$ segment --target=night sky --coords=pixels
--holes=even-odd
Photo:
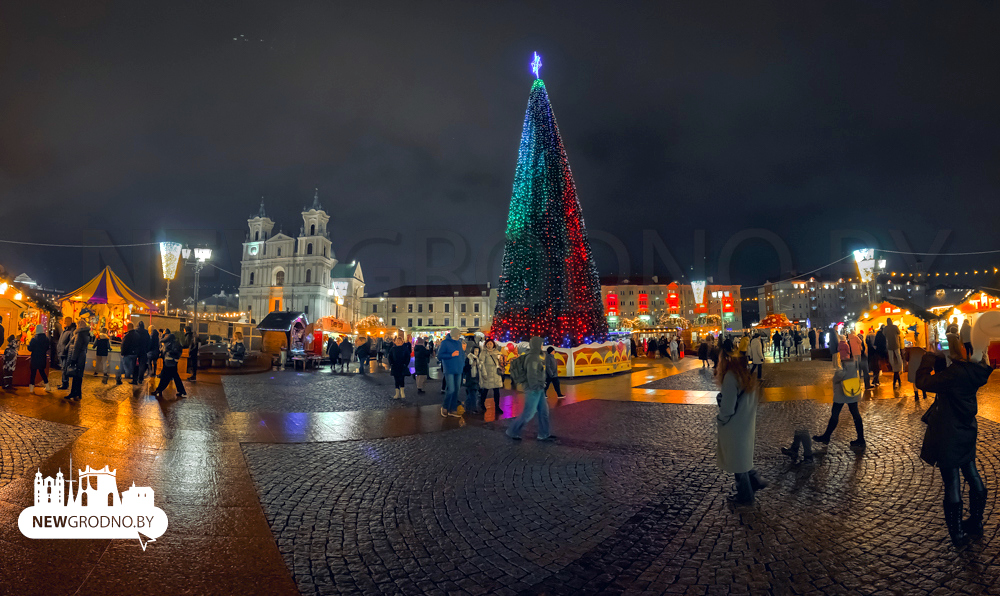
[[[941,247],[945,251],[994,249],[1000,179],[1000,37],[996,33],[1000,5],[993,3],[820,3],[398,2],[2,2],[0,11],[0,240],[91,244],[104,233],[115,243],[167,239],[214,244],[220,266],[236,272],[246,221],[264,196],[268,214],[293,235],[316,186],[331,219],[334,251],[341,260],[361,259],[370,291],[421,280],[421,265],[446,266],[458,257],[463,281],[495,281],[499,253],[480,254],[502,240],[531,75],[528,64],[536,50],[564,141],[602,275],[622,270],[607,239],[619,240],[634,272],[672,273],[660,260],[643,265],[643,229],[659,235],[685,274],[694,263],[696,229],[706,230],[707,274],[717,276],[718,255],[731,235],[745,228],[771,229],[790,246],[793,270],[802,272],[831,262],[831,230],[855,230],[872,234],[882,248],[899,249],[889,230],[902,230],[913,251],[928,251],[940,230],[952,230]],[[45,285],[70,290],[97,272],[82,250],[0,246],[0,262],[12,276],[25,271]],[[760,240],[743,243],[732,261],[732,281],[752,285],[780,276],[778,258]],[[937,259],[932,271],[1000,265],[1000,254],[993,257]],[[124,279],[148,289],[149,268],[136,267],[132,249],[121,251]],[[238,281],[218,272],[206,272],[207,283],[225,288]],[[427,237],[464,239],[423,250]],[[845,240],[838,254],[866,243],[864,236]],[[909,272],[905,260],[894,258],[891,267]]]

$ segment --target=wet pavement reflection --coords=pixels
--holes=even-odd
[[[486,414],[442,418],[436,401],[439,385],[431,385],[423,405],[388,408],[382,401],[391,398],[372,392],[369,408],[352,411],[295,411],[292,398],[261,411],[232,411],[221,377],[202,373],[197,383],[188,383],[189,398],[178,400],[158,400],[149,395],[147,387],[103,385],[95,378],[85,378],[83,402],[74,405],[60,398],[65,392],[29,394],[26,388],[0,393],[0,428],[14,428],[13,435],[28,437],[11,457],[4,451],[3,471],[16,470],[18,474],[0,475],[0,584],[6,594],[69,594],[150,593],[199,594],[222,593],[298,594],[263,512],[240,444],[322,443],[377,439],[445,432],[468,426],[488,425],[520,414],[523,403],[522,395],[505,388],[501,396],[502,416],[497,417],[489,398]],[[119,492],[133,484],[154,488],[156,504],[168,514],[169,530],[144,553],[135,540],[28,540],[17,531],[17,514],[33,502],[32,473],[37,466],[45,477],[69,470],[71,457],[74,471],[89,466],[116,469]],[[641,358],[632,372],[609,377],[562,380],[564,399],[557,399],[550,388],[548,401],[558,421],[560,407],[592,400],[670,404],[715,405],[716,390],[643,389],[644,384],[700,368],[698,360],[689,357],[678,363]],[[829,382],[817,385],[764,388],[762,399],[768,402],[811,400],[828,404],[833,398]],[[895,392],[886,384],[864,395],[870,401],[913,396],[912,386],[906,382]],[[1000,418],[999,400],[989,399],[980,414],[997,422]],[[310,377],[297,375],[301,391],[310,392]],[[999,397],[996,380],[983,390],[990,398]],[[335,379],[321,379],[324,385],[337,384]],[[261,373],[272,376],[299,373]]]

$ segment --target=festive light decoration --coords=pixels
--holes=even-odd
[[[161,257],[161,262],[163,277],[166,281],[175,279],[182,247],[181,243],[171,242],[160,242],[159,246]]]
[[[541,60],[539,55],[535,51],[533,60],[531,64],[531,69],[537,79],[540,78],[539,71],[542,65]]]
[[[548,344],[567,348],[589,343],[606,342],[609,337],[601,296],[601,288],[569,163],[543,81],[539,78],[532,84],[523,127],[508,218],[503,265],[492,329],[496,338],[503,342],[527,341],[531,336],[539,336]],[[536,54],[533,71],[541,66]]]

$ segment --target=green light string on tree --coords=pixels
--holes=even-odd
[[[546,344],[568,347],[608,341],[608,328],[601,299],[599,276],[593,257],[569,163],[543,81],[537,78],[531,88],[522,134],[508,219],[504,256],[492,332],[498,341],[526,341],[533,336],[542,337]],[[540,60],[536,53],[532,68],[537,77]]]

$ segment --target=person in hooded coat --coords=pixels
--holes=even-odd
[[[480,356],[481,350],[479,346],[471,342],[467,350],[466,361],[463,371],[463,376],[466,389],[465,411],[472,413],[479,413],[485,410],[485,407],[480,408]]]
[[[45,392],[51,392],[51,388],[46,370],[47,359],[50,346],[50,342],[45,333],[44,326],[38,323],[35,328],[35,334],[27,346],[30,353],[30,368],[29,391],[34,393],[34,383],[36,372],[40,374],[41,378],[45,385]]]
[[[656,341],[655,337],[650,337],[647,343],[647,353],[648,357],[655,359],[658,347]]]
[[[840,414],[844,405],[847,404],[855,425],[857,439],[850,443],[851,447],[863,449],[866,445],[864,433],[863,423],[858,406],[863,390],[859,381],[859,392],[855,395],[850,395],[844,390],[843,381],[847,379],[859,379],[858,363],[855,359],[849,358],[841,363],[841,367],[835,371],[832,379],[833,393],[833,404],[830,418],[825,432],[821,435],[814,436],[813,440],[818,443],[829,444],[832,433],[838,424]]]
[[[414,373],[416,377],[417,394],[423,394],[426,381],[429,374],[429,366],[431,355],[431,351],[426,347],[424,338],[417,338],[414,350]]]
[[[721,391],[718,397],[719,411],[716,418],[717,432],[717,465],[722,471],[734,474],[737,494],[729,496],[730,500],[740,505],[752,504],[755,492],[767,486],[753,467],[757,410],[759,395],[758,385],[748,370],[741,364],[736,347],[729,338],[722,343],[716,375]]]
[[[355,354],[359,361],[359,370],[362,375],[367,374],[367,370],[373,343],[370,336],[366,336],[364,340],[355,347]]]
[[[960,329],[959,335],[964,346],[967,354],[973,354],[973,349],[971,337],[972,335],[972,326],[968,318],[965,318]]]
[[[80,319],[69,348],[69,360],[72,386],[69,393],[64,399],[82,401],[82,384],[83,374],[86,367],[88,350],[91,339],[89,326],[86,319]]]
[[[354,347],[350,341],[349,337],[345,335],[339,345],[339,355],[340,369],[342,373],[348,373],[350,369],[350,364],[352,360],[354,352]]]
[[[881,364],[876,344],[876,338],[874,333],[868,333],[865,337],[865,347],[868,364],[868,368],[872,375],[872,386],[876,387],[880,385]]]
[[[553,441],[556,437],[550,434],[549,421],[549,408],[544,393],[546,376],[544,360],[542,354],[542,339],[536,336],[530,338],[528,351],[525,355],[527,379],[524,389],[525,397],[524,408],[521,413],[508,428],[506,432],[507,436],[515,440],[520,440],[522,431],[525,425],[537,414],[538,418],[537,440],[542,441]]]
[[[481,399],[484,409],[488,393],[492,389],[495,414],[497,417],[504,412],[500,409],[500,389],[503,388],[504,359],[494,340],[488,339],[485,343],[485,348],[480,357],[480,385]]]
[[[971,362],[959,335],[951,333],[947,335],[951,365],[941,353],[925,353],[917,372],[916,384],[919,389],[936,394],[935,401],[923,417],[927,424],[920,455],[921,459],[930,465],[939,467],[945,488],[944,507],[946,524],[951,538],[956,547],[964,548],[970,536],[982,535],[987,489],[976,467],[976,445],[978,437],[977,415],[978,411],[977,392],[988,380],[992,370],[985,358],[977,362]],[[970,516],[968,520],[962,520],[964,506],[960,474],[970,486]]]

